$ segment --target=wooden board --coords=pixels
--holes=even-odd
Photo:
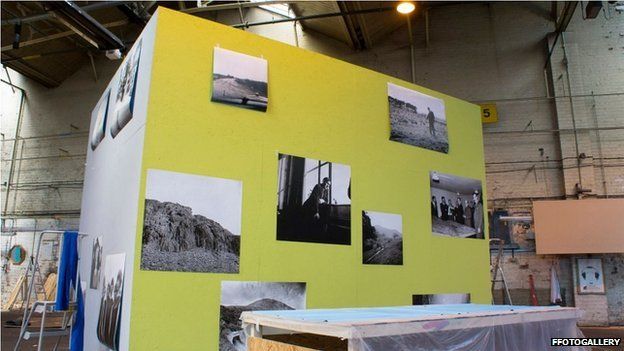
[[[249,337],[247,340],[247,350],[250,351],[320,351],[317,350],[299,346],[287,344],[271,340],[258,338],[254,337]]]
[[[21,289],[24,282],[25,277],[23,274],[18,280],[13,289],[10,295],[2,309],[3,310],[11,310],[16,301],[19,293]]]
[[[533,203],[533,215],[535,227],[536,249],[537,254],[576,254],[599,253],[624,253],[624,199],[588,199],[581,200],[537,201]]]

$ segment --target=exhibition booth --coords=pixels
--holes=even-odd
[[[159,8],[134,44],[93,111],[79,231],[91,234],[90,243],[81,246],[80,275],[89,284],[85,292],[85,350],[244,350],[247,338],[240,317],[245,311],[290,310],[398,306],[412,305],[415,296],[460,294],[464,303],[491,304],[485,197],[485,175],[480,110],[477,105],[373,71],[203,19]]]

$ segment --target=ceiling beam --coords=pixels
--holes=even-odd
[[[265,21],[246,23],[235,24],[231,27],[238,28],[245,28],[254,26],[275,24],[278,23],[292,22],[306,20],[327,18],[332,17],[336,17],[348,15],[361,14],[378,13],[387,11],[391,11],[395,9],[394,7],[381,7],[379,8],[367,9],[356,11],[340,12],[330,13],[326,13],[310,15],[299,16],[291,18],[287,18]]]
[[[48,12],[35,15],[13,18],[1,21],[1,25],[13,25],[19,23],[30,23],[43,20],[50,19],[54,19],[52,14]],[[129,3],[133,2],[121,1],[110,1],[106,2],[97,2],[93,4],[84,6],[79,9],[86,12],[105,8],[116,7],[122,4]]]
[[[125,46],[121,40],[85,11],[72,1],[67,0],[63,1],[55,1],[46,3],[46,6],[60,22],[77,33],[86,41],[90,43],[100,50],[109,50],[116,49],[125,50]]]
[[[44,86],[48,88],[52,88],[60,86],[60,82],[54,79],[34,68],[20,59],[5,63],[7,66],[20,73],[38,82]],[[6,53],[2,53],[2,58],[14,59],[16,58]]]
[[[344,14],[343,17],[346,28],[352,43],[353,48],[357,50],[364,50],[370,48],[372,45],[368,32],[366,28],[365,21],[362,15],[357,13],[357,12],[362,10],[360,4],[357,2],[338,1],[337,4],[340,10],[340,12]],[[348,15],[348,13],[355,13],[354,15]]]
[[[556,27],[555,31],[556,35],[546,59],[545,63],[544,68],[548,67],[551,58],[561,33],[565,32],[574,14],[578,4],[578,1],[567,1],[564,6],[562,13],[556,20]]]
[[[78,34],[71,30],[67,31],[33,39],[31,40],[20,42],[20,48],[32,45],[38,44],[57,39],[72,36]],[[129,23],[127,19],[104,24],[102,25],[107,28],[111,28],[125,25]],[[13,49],[12,45],[5,45],[7,46],[2,46],[1,51],[3,52],[8,51]]]

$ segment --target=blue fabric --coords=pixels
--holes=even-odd
[[[75,317],[70,342],[70,350],[75,351],[83,351],[84,347],[84,304],[82,290],[80,281],[78,278],[77,297],[77,307],[75,313]]]
[[[454,314],[461,315],[475,313],[500,312],[507,312],[529,310],[552,310],[554,306],[542,306],[544,307],[526,306],[490,305],[470,304],[443,304],[439,305],[401,306],[394,307],[356,308],[320,309],[296,310],[260,311],[253,311],[254,314],[264,315],[302,321],[324,323],[357,322],[378,319],[413,318]]]
[[[59,271],[57,283],[57,291],[55,309],[58,311],[68,310],[69,306],[69,302],[71,289],[76,286],[77,265],[78,261],[78,233],[68,231],[63,234],[61,253],[61,257],[58,269]]]

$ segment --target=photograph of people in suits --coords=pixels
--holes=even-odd
[[[467,178],[434,172],[430,172],[432,228],[433,233],[437,235],[468,238],[484,239],[484,218],[481,181]]]

